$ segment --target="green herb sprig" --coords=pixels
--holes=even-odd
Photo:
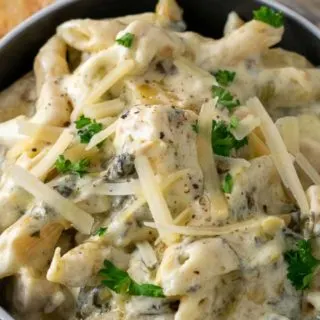
[[[268,24],[274,27],[275,28],[279,28],[283,26],[284,24],[284,18],[283,13],[274,10],[266,6],[262,6],[257,10],[253,11],[253,15],[254,19]]]
[[[218,70],[214,75],[216,79],[216,80],[220,86],[226,87],[230,85],[234,80],[236,75],[236,72],[234,72],[226,70]]]
[[[109,260],[104,260],[104,268],[99,271],[99,275],[103,277],[102,284],[106,286],[113,291],[119,294],[137,296],[157,297],[161,298],[165,296],[161,287],[151,284],[139,284],[132,279],[127,272],[122,270],[118,268]]]
[[[240,101],[239,100],[234,98],[232,94],[226,89],[219,86],[213,85],[212,88],[212,94],[213,98],[218,98],[218,104],[223,107],[225,107],[230,111],[231,111],[236,107],[240,105]]]
[[[123,46],[127,48],[131,48],[132,45],[134,40],[134,34],[130,33],[127,33],[125,34],[119,38],[116,39],[116,41],[118,44]]]
[[[80,142],[84,144],[88,144],[94,135],[100,132],[103,128],[102,124],[101,123],[97,123],[96,120],[93,120],[84,116],[82,114],[79,120],[75,121],[76,127],[77,130],[78,128],[78,134],[80,138]]]
[[[230,130],[230,125],[223,121],[218,121],[212,120],[212,134],[211,138],[212,148],[215,154],[223,156],[230,156],[232,150],[237,150],[244,146],[248,144],[247,136],[241,140],[237,140],[233,135]]]
[[[81,177],[88,172],[88,169],[90,165],[90,160],[86,159],[81,159],[80,161],[72,163],[70,160],[65,158],[64,155],[60,155],[57,160],[56,159],[55,166],[56,170],[60,173],[72,173],[77,174]]]
[[[100,237],[104,236],[107,231],[107,227],[101,227],[93,234]]]
[[[296,245],[296,249],[291,250],[286,252],[284,256],[285,259],[288,264],[287,274],[287,278],[291,281],[292,285],[298,290],[303,290],[309,288],[316,271],[320,264],[320,260],[316,259],[312,254],[312,249],[310,240],[299,240]]]
[[[232,191],[234,182],[233,181],[233,177],[228,173],[227,173],[224,178],[223,182],[222,183],[222,189],[224,193],[231,193]]]

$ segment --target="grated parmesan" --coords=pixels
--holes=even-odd
[[[84,234],[90,234],[94,221],[92,217],[86,212],[79,208],[70,201],[61,196],[60,194],[42,182],[33,175],[28,172],[22,168],[14,164],[9,170],[9,174],[17,185],[18,185],[34,196],[37,199],[43,201],[48,205],[54,209],[60,214],[67,220],[70,221],[77,230]]]
[[[288,152],[289,152],[293,155],[295,155],[299,153],[300,145],[300,141],[299,122],[297,118],[292,116],[287,116],[289,117],[284,117],[279,119],[276,121],[276,125],[287,148]]]
[[[313,182],[314,184],[319,185],[320,185],[320,176],[318,172],[311,164],[308,160],[303,154],[299,152],[299,153],[296,154],[295,159],[296,162],[301,168],[308,176]]]
[[[256,116],[260,117],[261,121],[261,129],[264,135],[267,144],[271,152],[272,157],[275,165],[282,180],[285,186],[291,191],[299,206],[301,210],[302,214],[307,215],[309,211],[309,206],[306,195],[304,191],[295,169],[291,158],[288,152],[279,132],[277,128],[261,103],[258,98],[251,98],[247,103],[248,106]]]
[[[191,236],[217,236],[222,235],[229,234],[233,232],[244,231],[248,232],[248,229],[266,225],[266,226],[273,225],[278,226],[279,229],[285,225],[283,219],[273,216],[275,217],[269,217],[257,218],[233,224],[220,227],[199,227],[183,226],[179,226],[171,224],[160,224],[149,222],[145,222],[144,225],[151,228],[158,229],[167,230],[174,233],[182,235]]]
[[[224,195],[221,190],[220,179],[218,174],[214,157],[212,150],[211,141],[212,121],[215,107],[217,99],[213,104],[209,102],[204,104],[203,105],[200,112],[198,122],[199,126],[198,145],[198,157],[201,168],[203,173],[204,181],[204,185],[205,189],[208,194],[210,200],[211,206],[211,213],[214,219],[223,219],[227,218],[228,214],[228,205]]]
[[[114,133],[115,133],[117,127],[118,121],[116,121],[114,122],[104,130],[100,132],[93,136],[91,140],[88,145],[87,144],[86,150],[90,150],[91,149],[109,137]]]
[[[73,136],[68,129],[65,129],[57,141],[39,163],[31,169],[31,173],[37,177],[41,179],[43,179],[46,175],[52,168],[53,167],[56,160],[58,159],[59,155],[63,154],[72,141],[73,140]]]
[[[155,223],[173,224],[173,220],[169,209],[162,192],[158,184],[150,163],[147,157],[143,155],[138,155],[135,160],[135,165],[138,176],[140,181],[142,193],[148,204]],[[159,234],[162,239],[167,243],[174,240],[174,235],[170,233],[159,230]]]
[[[148,241],[144,241],[142,242],[138,242],[136,245],[139,251],[143,261],[147,267],[152,269],[153,268],[157,265],[158,262],[156,254],[153,248]]]

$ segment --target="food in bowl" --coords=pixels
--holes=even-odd
[[[185,30],[181,8],[172,0],[160,0],[155,12],[104,20],[72,20],[62,24],[37,55],[33,71],[0,94],[0,104],[6,110],[0,128],[3,155],[1,185],[0,250],[1,254],[0,273],[10,310],[16,319],[177,319],[315,319],[320,308],[317,269],[320,263],[318,239],[320,210],[319,119],[317,113],[320,97],[320,71],[302,56],[273,46],[280,42],[284,29],[283,14],[266,7],[256,10],[251,21],[245,22],[233,11],[228,17],[222,39],[214,40]]]

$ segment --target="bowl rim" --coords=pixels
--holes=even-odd
[[[62,0],[64,1],[59,1],[41,10],[33,15],[17,26],[4,36],[0,41],[0,48],[4,47],[10,43],[15,37],[21,33],[27,28],[38,21],[51,13],[61,9],[62,8],[78,1],[79,0]],[[320,40],[320,28],[318,27],[306,18],[297,12],[285,5],[277,2],[274,0],[255,0],[255,2],[259,2],[263,4],[271,7],[285,13],[288,16],[295,20]]]
[[[30,26],[47,15],[73,3],[75,3],[79,0],[63,0],[55,3],[41,10],[33,15],[17,26],[4,36],[0,41],[0,48],[6,46],[17,36]],[[285,13],[288,16],[296,21],[314,35],[320,40],[320,29],[306,18],[299,13],[295,11],[287,6],[277,2],[273,0],[255,0],[255,1],[271,7]],[[0,318],[4,317],[2,318],[5,320],[14,320],[0,305]]]

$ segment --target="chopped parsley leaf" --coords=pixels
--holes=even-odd
[[[86,117],[83,115],[81,115],[79,119],[80,120],[75,121],[76,127],[76,129],[80,129],[90,124],[91,123],[91,119]]]
[[[224,179],[222,183],[222,189],[224,193],[231,193],[233,188],[233,180],[232,176],[228,173],[224,178]]]
[[[232,116],[230,119],[230,121],[229,125],[230,129],[234,129],[238,127],[239,124],[239,120],[236,116]]]
[[[230,111],[232,111],[232,109],[240,105],[240,101],[234,98],[232,94],[227,90],[224,88],[214,85],[212,87],[212,94],[213,98],[219,97],[218,98],[218,102],[221,106],[225,107]]]
[[[281,28],[284,24],[284,18],[283,13],[274,10],[266,6],[261,6],[260,9],[253,11],[253,15],[255,20],[261,21],[270,25],[276,28]]]
[[[244,145],[248,144],[248,140],[246,137],[241,140],[236,140],[232,133],[230,131],[229,125],[223,121],[218,121],[212,120],[212,133],[211,140],[213,152],[218,155],[225,156],[230,156],[232,150],[237,150],[244,146]]]
[[[320,264],[320,260],[317,260],[312,254],[312,249],[310,240],[298,240],[297,244],[295,249],[288,251],[283,255],[285,259],[288,264],[288,270],[287,277],[291,282],[294,287],[298,290],[303,290],[309,288],[313,277],[315,273],[317,268]]]
[[[220,86],[222,86],[226,87],[230,85],[234,80],[236,75],[236,72],[232,72],[227,70],[218,70],[214,75],[216,79],[216,80]]]
[[[195,133],[199,133],[199,126],[198,121],[194,124],[192,124],[192,129]]]
[[[127,33],[125,34],[121,37],[116,39],[116,42],[121,45],[125,47],[130,48],[132,46],[134,38],[134,34],[130,33]]]
[[[160,297],[165,297],[162,288],[158,286],[151,284],[139,284],[133,280],[127,272],[122,270],[118,268],[109,260],[104,260],[104,268],[99,271],[99,275],[103,277],[102,284],[104,285],[113,291],[119,294],[137,296]]]
[[[93,234],[98,236],[100,237],[103,236],[106,232],[107,231],[107,227],[101,227]]]
[[[97,123],[96,120],[93,120],[82,115],[79,120],[75,121],[76,127],[78,130],[78,134],[80,138],[80,142],[84,144],[88,144],[93,136],[99,132],[103,129],[103,127],[101,123]]]
[[[80,161],[73,163],[68,159],[67,159],[62,155],[60,155],[57,160],[56,159],[55,166],[56,168],[59,173],[73,173],[77,174],[81,177],[86,173],[88,172],[88,168],[90,165],[90,161],[87,159],[81,159]]]

